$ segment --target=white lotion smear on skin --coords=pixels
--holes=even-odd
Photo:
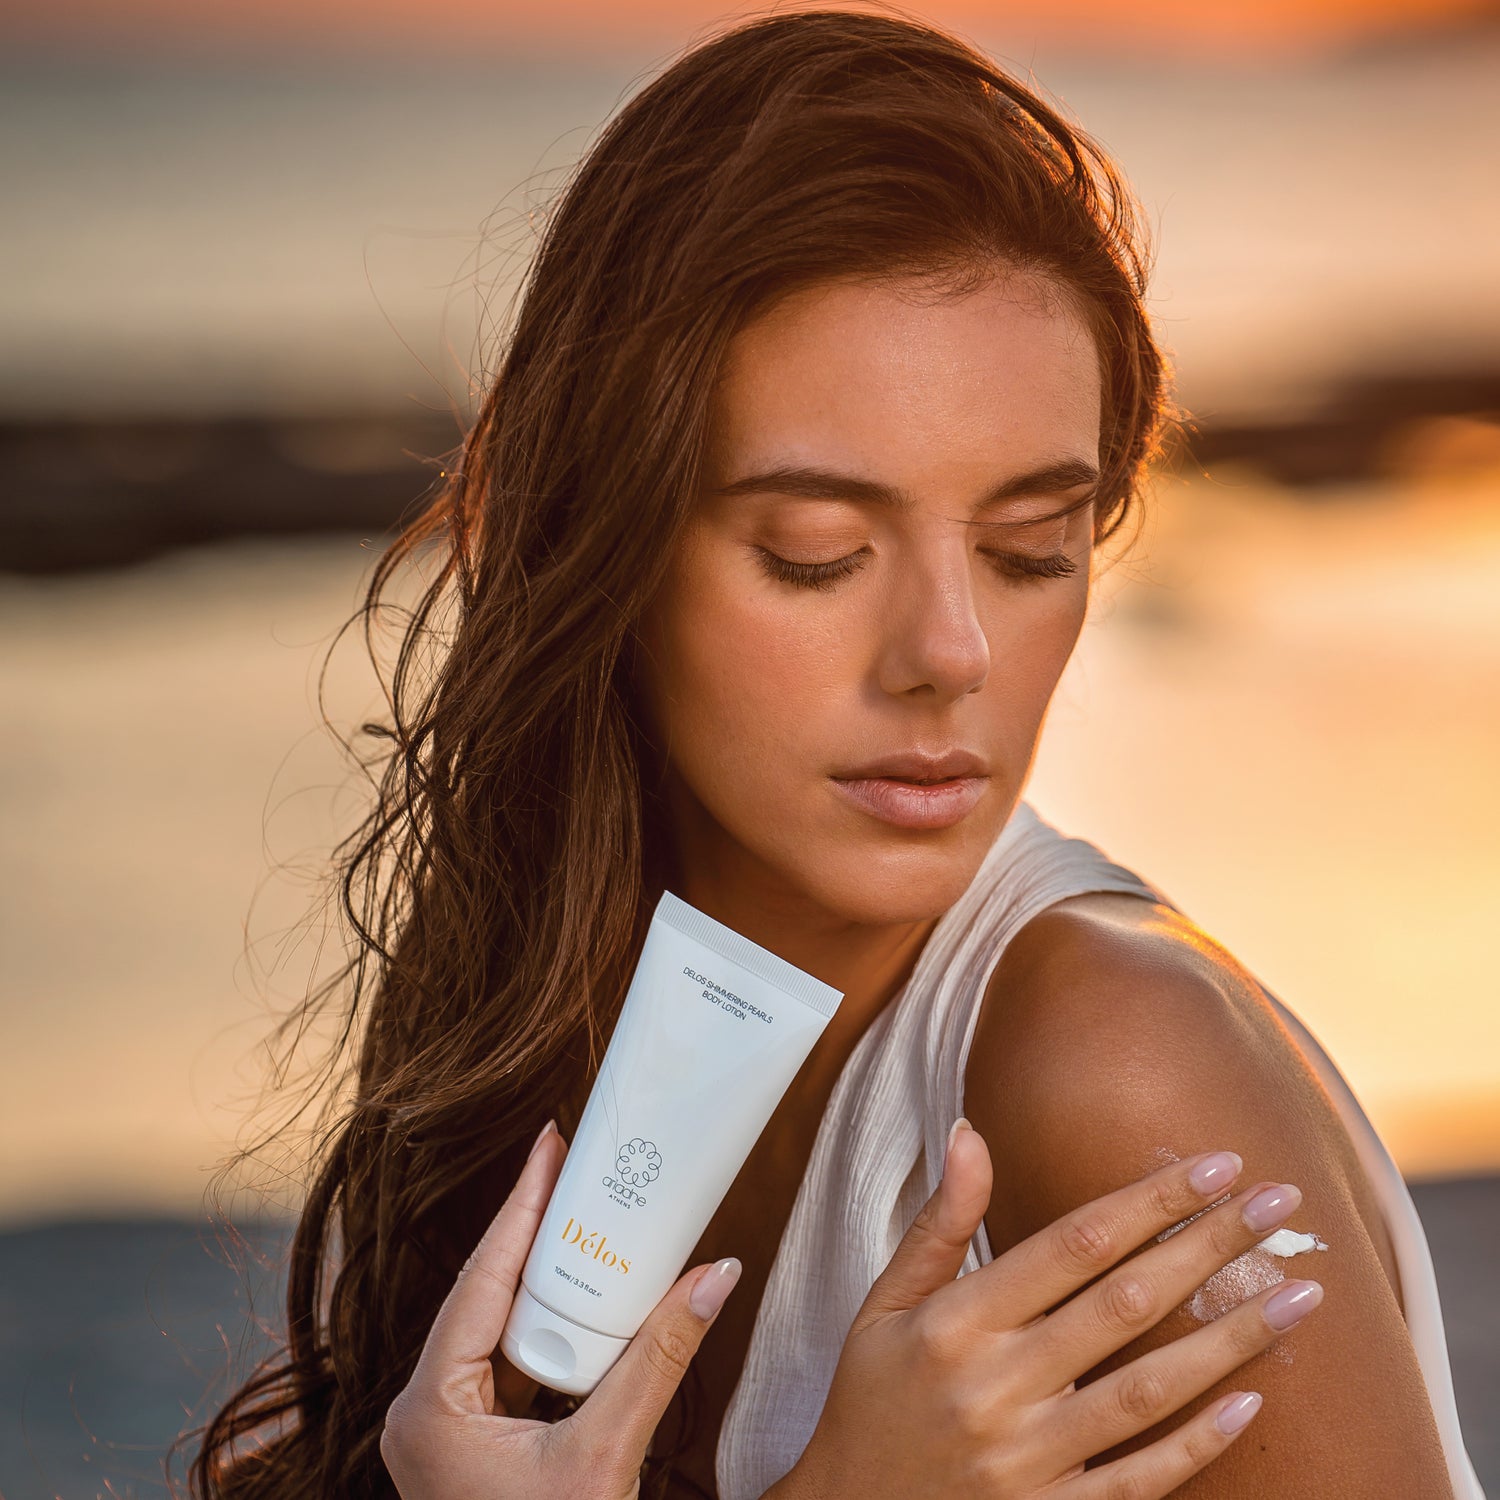
[[[843,994],[666,891],[656,909],[598,1073],[526,1262],[501,1342],[504,1357],[545,1385],[574,1395],[591,1393],[674,1282],[796,1074],[838,1007]]]
[[[1256,1245],[1229,1262],[1205,1281],[1181,1307],[1202,1324],[1213,1321],[1257,1294],[1284,1280],[1285,1275],[1279,1262],[1298,1254],[1314,1251],[1326,1251],[1329,1247],[1318,1235],[1282,1228],[1267,1236]],[[1163,1241],[1209,1210],[1227,1201],[1233,1194],[1224,1194],[1206,1207],[1156,1236],[1158,1241]],[[1268,1351],[1284,1362],[1290,1362],[1290,1352],[1279,1339]],[[1157,1165],[1181,1159],[1163,1147],[1156,1150]]]
[[[1315,1234],[1306,1234],[1282,1228],[1259,1242],[1256,1250],[1284,1258],[1312,1250],[1325,1251],[1330,1247]]]

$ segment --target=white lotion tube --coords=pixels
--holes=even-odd
[[[576,1395],[592,1392],[677,1277],[781,1099],[844,995],[673,895],[665,891],[656,908],[609,1044],[526,1263],[500,1345],[506,1359],[547,1386]]]

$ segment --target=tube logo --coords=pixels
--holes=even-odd
[[[639,1190],[657,1179],[663,1160],[654,1142],[638,1137],[633,1139],[620,1149],[615,1166],[615,1176],[602,1178],[602,1183],[616,1193],[640,1206],[644,1206],[647,1200]]]
[[[636,1187],[643,1187],[654,1181],[659,1175],[662,1159],[654,1143],[641,1138],[634,1138],[620,1150],[616,1165],[616,1172],[619,1177]]]
[[[578,1246],[581,1252],[604,1266],[617,1269],[623,1274],[628,1274],[631,1261],[606,1248],[607,1236],[596,1233],[585,1234],[583,1226],[570,1217],[561,1235],[565,1243]]]

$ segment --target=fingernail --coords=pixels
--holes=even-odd
[[[962,1129],[973,1129],[971,1124],[965,1116],[959,1116],[950,1127],[945,1147],[944,1170],[945,1175],[955,1135]]]
[[[1262,1395],[1256,1392],[1247,1392],[1234,1395],[1215,1417],[1215,1424],[1223,1435],[1231,1435],[1243,1429],[1257,1413],[1262,1403]]]
[[[743,1267],[736,1257],[728,1257],[717,1262],[701,1276],[690,1291],[689,1304],[693,1312],[706,1322],[717,1313],[739,1279]]]
[[[1277,1290],[1264,1304],[1263,1317],[1272,1328],[1281,1331],[1291,1327],[1318,1306],[1323,1296],[1323,1288],[1318,1282],[1309,1280],[1292,1281]]]
[[[1242,1169],[1244,1163],[1236,1153],[1224,1151],[1215,1153],[1196,1163],[1189,1173],[1190,1184],[1202,1197],[1213,1197],[1236,1177]]]
[[[1247,1201],[1242,1210],[1242,1219],[1251,1230],[1259,1233],[1270,1229],[1287,1218],[1302,1203],[1302,1195],[1299,1188],[1291,1184],[1281,1184],[1260,1190]]]
[[[557,1127],[554,1119],[549,1118],[534,1142],[532,1147],[528,1153],[528,1162],[536,1152],[547,1135]]]

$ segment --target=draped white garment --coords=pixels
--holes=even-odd
[[[1021,800],[967,890],[936,924],[907,982],[873,1021],[852,1051],[831,1094],[758,1310],[743,1372],[728,1405],[716,1449],[719,1500],[756,1500],[798,1460],[819,1417],[845,1337],[858,1307],[940,1178],[948,1130],[963,1108],[964,1069],[988,979],[1012,935],[1042,909],[1067,897],[1100,890],[1137,893],[1180,911],[1160,890],[1086,840],[1065,836]],[[1400,1173],[1339,1071],[1296,1017],[1268,989],[1266,993],[1333,1098],[1380,1202],[1397,1258],[1407,1323],[1427,1386],[1457,1500],[1485,1500],[1460,1432],[1434,1269],[1422,1224]],[[959,1275],[994,1259],[981,1221]]]

